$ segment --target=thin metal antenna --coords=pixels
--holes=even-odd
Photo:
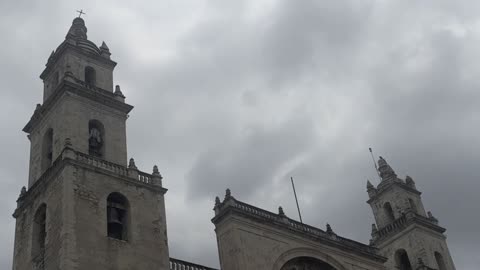
[[[380,179],[381,179],[381,178],[380,174],[378,170],[377,163],[375,161],[373,153],[372,148],[369,148],[369,153],[370,151],[372,159],[375,169],[375,170]]]
[[[298,213],[299,215],[300,221],[303,225],[303,222],[301,214],[299,205],[296,193],[293,177],[291,177],[291,181],[293,189],[296,202]]]

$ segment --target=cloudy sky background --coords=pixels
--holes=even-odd
[[[288,177],[295,176],[305,223],[323,228],[328,221],[337,233],[368,244],[373,217],[367,204],[366,179],[378,182],[367,147],[386,158],[399,176],[411,175],[423,193],[424,204],[447,229],[448,243],[457,269],[476,270],[480,264],[479,172],[480,148],[479,130],[480,122],[480,2],[439,0],[411,1],[363,0],[301,1],[227,1],[223,0],[127,1],[4,1],[0,2],[1,67],[0,120],[2,127],[0,177],[3,184],[0,195],[0,269],[11,269],[15,219],[11,217],[20,188],[27,183],[29,141],[21,130],[42,98],[42,81],[38,78],[51,51],[61,43],[78,9],[84,9],[89,39],[100,45],[104,39],[118,64],[114,76],[115,84],[120,84],[128,102],[135,106],[128,120],[128,148],[140,169],[149,172],[154,164],[158,164],[168,191],[166,198],[169,240],[171,256],[211,266],[219,266],[214,229],[210,221],[214,197],[230,187],[235,198],[272,211],[282,204],[288,216],[296,218],[296,210]]]

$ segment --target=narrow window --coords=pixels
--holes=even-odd
[[[104,155],[104,128],[102,124],[102,123],[97,120],[91,120],[90,119],[88,129],[89,127],[89,136],[88,140],[89,150],[89,154],[98,157],[103,157]]]
[[[96,80],[96,74],[95,69],[89,66],[88,66],[86,67],[85,68],[85,83],[87,86],[91,86],[91,87],[95,86]]]
[[[395,257],[397,269],[402,270],[412,270],[412,268],[407,252],[403,249],[401,249],[396,252]]]
[[[128,202],[126,198],[122,195],[118,193],[111,193],[107,199],[107,233],[108,237],[109,237],[121,240],[127,240],[128,222]]]
[[[42,171],[44,171],[49,168],[52,164],[53,160],[53,129],[49,128],[44,135],[43,139],[42,148],[42,156],[41,160],[42,164]]]
[[[445,270],[447,269],[442,255],[438,252],[436,252],[434,253],[438,268],[438,270]]]
[[[32,257],[35,264],[39,266],[43,265],[44,256],[45,250],[46,236],[46,205],[42,204],[35,213],[33,223],[32,247]]]
[[[416,213],[418,213],[418,211],[416,205],[412,199],[410,198],[408,199],[410,206],[410,207],[412,210],[413,211]]]
[[[384,209],[387,220],[389,223],[394,221],[395,219],[394,213],[391,204],[388,202],[384,204]]]

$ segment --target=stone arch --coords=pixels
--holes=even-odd
[[[413,270],[412,263],[410,260],[406,250],[404,249],[400,249],[395,252],[395,263],[397,268],[395,269],[404,270]]]
[[[108,195],[107,200],[106,210],[107,216],[107,235],[108,237],[120,240],[128,240],[130,227],[130,207],[128,199],[122,194],[117,192],[113,192]]]
[[[386,202],[383,207],[386,218],[388,223],[393,222],[395,219],[394,212],[392,207],[390,203],[391,202]]]
[[[37,209],[34,214],[33,218],[32,227],[32,244],[31,248],[32,258],[40,263],[42,262],[44,257],[45,251],[47,232],[46,227],[47,211],[47,207],[45,203],[42,203]]]
[[[307,258],[319,261],[331,266],[336,270],[347,270],[347,268],[340,263],[340,262],[329,255],[320,251],[310,248],[296,248],[287,251],[280,255],[275,262],[273,266],[272,270],[285,270],[281,268],[289,262],[298,258]]]
[[[88,126],[88,136],[89,154],[95,156],[100,157],[104,157],[105,153],[105,130],[104,126],[99,120],[93,119],[89,121]]]
[[[88,86],[95,86],[96,80],[96,72],[94,68],[90,66],[86,66],[84,71],[85,79],[85,84]]]
[[[41,164],[42,172],[46,170],[52,165],[53,161],[53,129],[49,127],[45,133],[42,140],[42,149]]]
[[[438,252],[434,252],[435,259],[438,267],[438,270],[447,270],[447,269],[443,256]]]
[[[412,200],[414,199],[409,198],[408,201],[410,205],[411,210],[416,213],[418,213],[418,209],[414,201]]]

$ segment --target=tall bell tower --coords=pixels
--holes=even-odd
[[[446,243],[445,229],[438,225],[438,221],[430,212],[426,212],[421,197],[421,192],[417,190],[414,180],[408,176],[404,180],[399,178],[383,157],[379,157],[378,168],[381,179],[380,184],[375,188],[371,182],[367,181],[368,202],[372,208],[376,223],[372,225],[372,235],[371,244],[379,248],[382,255],[388,258],[385,269],[416,270],[427,270],[431,269],[444,270],[456,270]]]
[[[113,71],[116,65],[111,59],[111,52],[105,43],[98,47],[87,39],[87,30],[84,20],[79,17],[74,19],[65,39],[49,57],[45,69],[40,76],[44,84],[43,104],[38,104],[31,119],[24,128],[31,143],[28,188],[23,187],[17,202],[17,207],[13,215],[16,220],[13,270],[50,269],[126,269],[156,269],[167,270],[169,261],[164,196],[167,190],[162,187],[162,177],[155,165],[151,174],[139,171],[131,158],[127,165],[126,120],[133,107],[127,104],[119,86],[113,87]]]

